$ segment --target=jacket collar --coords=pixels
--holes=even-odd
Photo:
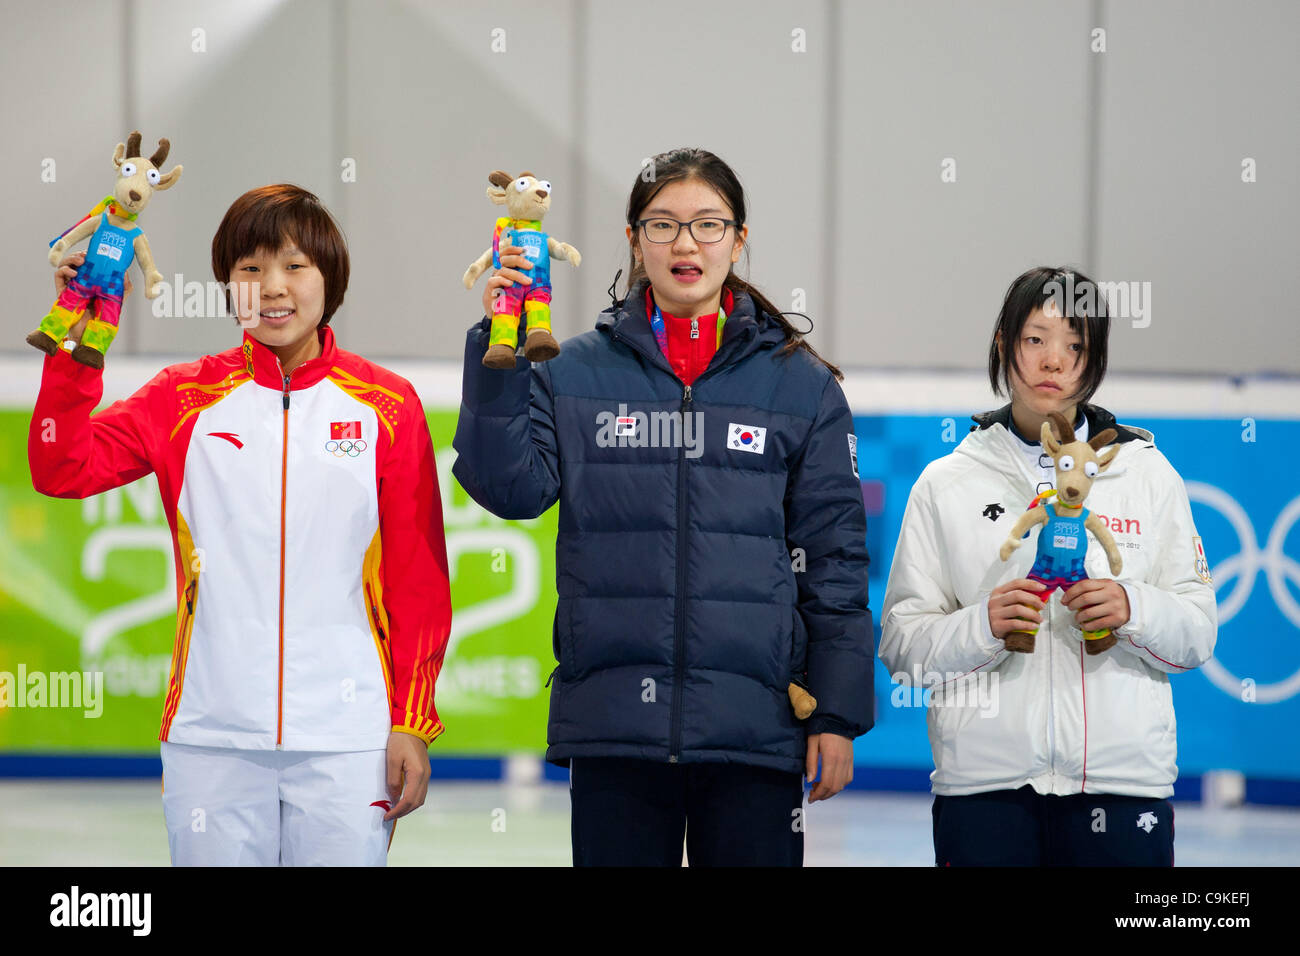
[[[257,384],[283,391],[283,372],[278,358],[272,350],[254,338],[245,329],[241,349],[243,368]],[[325,377],[338,360],[338,351],[332,329],[328,325],[317,328],[316,333],[323,349],[319,357],[306,361],[292,371],[290,375],[290,390],[306,388],[316,384]]]
[[[1037,477],[1030,472],[1020,445],[1020,440],[1011,428],[1011,405],[1007,404],[999,409],[972,416],[977,425],[971,427],[971,432],[958,446],[954,453],[971,457],[989,468],[1014,480],[1021,480],[1031,490],[1036,487]],[[1127,472],[1130,450],[1153,445],[1151,432],[1119,425],[1112,414],[1103,408],[1086,404],[1081,407],[1088,422],[1089,434],[1094,436],[1107,428],[1115,428],[1117,436],[1113,443],[1128,444],[1115,461],[1098,479],[1112,479]]]
[[[734,293],[733,311],[728,312],[722,339],[710,369],[736,363],[758,349],[778,346],[785,341],[784,329],[764,314],[757,314],[753,300],[747,293]],[[618,342],[625,343],[655,365],[671,375],[675,374],[657,343],[644,307],[647,283],[642,279],[628,291],[627,296],[601,313],[595,328]]]
[[[1112,413],[1101,407],[1085,403],[1080,407],[1087,422],[1090,435],[1096,435],[1108,428],[1113,428],[1118,433],[1114,443],[1123,443],[1136,440],[1149,442],[1152,438],[1151,433],[1129,428],[1118,423]],[[976,422],[971,431],[986,429],[996,424],[1001,425],[1014,435],[1018,436],[1011,419],[1011,404],[1008,403],[1001,408],[972,416],[972,420]],[[1032,444],[1037,442],[1037,437],[1022,439]]]

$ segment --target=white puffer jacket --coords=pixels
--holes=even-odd
[[[931,688],[928,728],[935,768],[930,781],[935,794],[958,795],[1031,786],[1040,794],[1107,793],[1161,798],[1171,796],[1177,773],[1176,724],[1168,675],[1197,668],[1213,654],[1217,628],[1215,598],[1182,480],[1145,430],[1118,425],[1106,410],[1085,405],[1090,435],[1115,426],[1123,443],[1115,461],[1096,480],[1084,506],[1107,520],[1124,562],[1119,579],[1129,597],[1131,620],[1115,632],[1120,643],[1095,657],[1084,653],[1081,633],[1055,590],[1045,611],[1034,654],[1011,653],[991,634],[987,596],[1000,583],[1027,575],[1034,558],[1037,531],[1003,564],[997,554],[1013,523],[1035,496],[1038,477],[1031,474],[1018,440],[1008,429],[1010,406],[976,418],[979,424],[951,454],[928,465],[914,486],[907,505],[886,591],[879,655],[897,682]],[[1111,578],[1104,549],[1091,538],[1085,566],[1090,578]]]

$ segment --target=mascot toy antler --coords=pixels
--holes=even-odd
[[[1117,431],[1108,428],[1087,442],[1076,440],[1073,429],[1061,414],[1052,411],[1041,429],[1042,447],[1055,463],[1056,491],[1039,496],[1028,511],[1018,519],[1000,549],[1000,559],[1005,562],[1034,525],[1043,525],[1038,538],[1036,559],[1026,577],[1042,585],[1041,597],[1045,602],[1058,586],[1064,593],[1070,586],[1088,577],[1084,567],[1088,544],[1086,532],[1091,531],[1105,549],[1112,575],[1118,576],[1122,569],[1121,555],[1106,524],[1082,506],[1095,478],[1109,467],[1118,453],[1119,445],[1099,455],[1100,450],[1117,437]],[[1108,629],[1083,632],[1085,648],[1089,654],[1099,654],[1118,642]],[[1011,651],[1033,653],[1036,630],[1009,632],[1004,645]]]
[[[89,236],[90,240],[85,260],[37,328],[25,338],[29,344],[53,356],[71,329],[89,306],[94,310],[71,358],[88,366],[103,368],[105,353],[116,334],[124,292],[124,277],[133,261],[138,259],[145,281],[147,299],[158,297],[163,277],[156,267],[144,232],[133,223],[156,191],[168,189],[178,181],[184,167],[177,165],[164,175],[159,171],[169,152],[169,141],[163,137],[151,158],[141,157],[141,132],[133,130],[126,144],[118,143],[112,159],[119,172],[114,192],[99,202],[84,218],[50,243],[49,263],[56,267],[65,251]]]

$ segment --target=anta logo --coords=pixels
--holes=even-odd
[[[1111,531],[1116,533],[1141,535],[1140,523],[1139,519],[1128,518],[1110,517],[1098,513],[1094,513],[1096,517],[1108,527]]]
[[[389,800],[379,800],[371,803],[370,806],[374,807],[378,807],[386,811],[390,811],[393,808]]]
[[[211,437],[223,438],[231,443],[237,448],[242,449],[243,445],[236,433],[224,432],[207,433]]]

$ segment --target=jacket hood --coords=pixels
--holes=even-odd
[[[786,343],[785,329],[764,313],[757,312],[753,299],[745,292],[733,290],[733,311],[727,315],[722,340],[717,351],[724,365],[738,360],[756,350],[777,347]],[[600,313],[595,324],[597,330],[627,344],[667,370],[672,371],[655,338],[643,305],[648,282],[642,280],[633,285],[625,297]]]
[[[956,452],[973,458],[990,468],[1009,477],[1028,480],[1032,487],[1036,482],[1024,463],[1018,437],[1011,427],[1011,403],[1000,408],[972,416],[975,423],[966,438],[958,445]],[[1083,404],[1081,409],[1087,421],[1090,435],[1095,435],[1108,428],[1114,428],[1118,436],[1112,444],[1138,443],[1142,447],[1155,445],[1152,433],[1144,429],[1119,424],[1112,413],[1098,406]],[[1127,471],[1127,454],[1123,450],[1112,465],[1098,476],[1098,480],[1115,477]]]

